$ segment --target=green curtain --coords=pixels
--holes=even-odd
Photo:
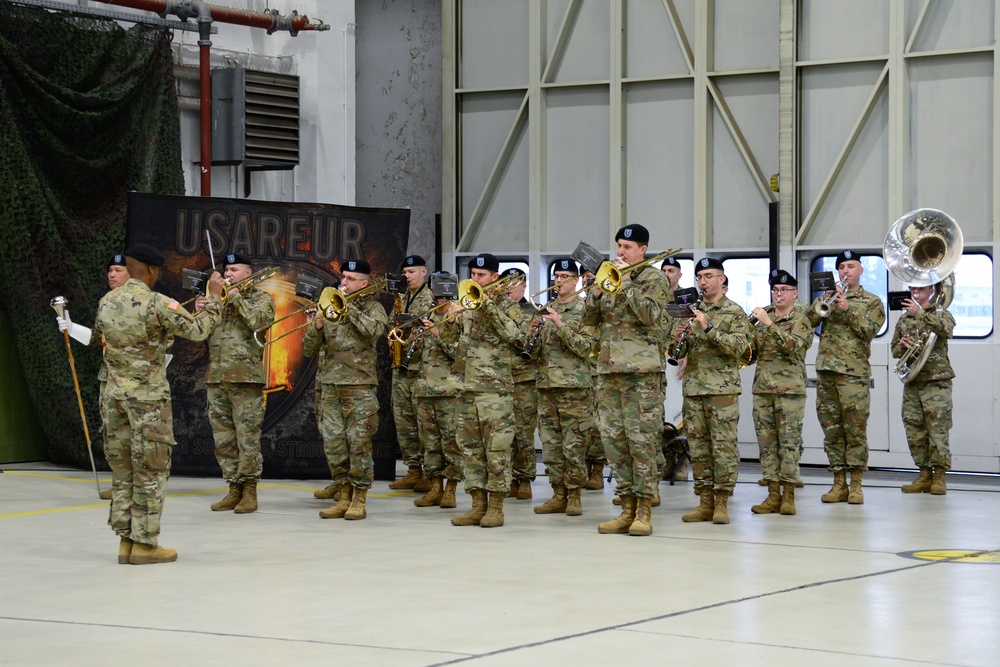
[[[167,29],[136,26],[126,30],[113,22],[79,18],[0,2],[0,305],[9,318],[32,401],[47,438],[49,458],[54,462],[90,466],[66,348],[49,304],[56,294],[66,297],[73,320],[91,327],[99,299],[107,292],[106,259],[113,252],[123,250],[127,194],[129,190],[183,195],[178,109],[172,72],[171,33]],[[97,373],[101,362],[100,347],[85,348],[73,341],[73,350],[95,455],[102,462]]]

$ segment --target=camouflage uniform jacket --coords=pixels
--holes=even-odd
[[[465,357],[456,358],[453,370],[464,377],[464,390],[485,393],[509,393],[514,389],[511,368],[515,347],[522,349],[527,344],[529,322],[520,306],[508,297],[503,295],[487,299],[480,309],[471,311],[467,310],[457,319],[443,326],[440,338],[446,343],[465,350]]]
[[[885,321],[885,312],[881,298],[860,288],[845,295],[850,307],[844,312],[831,305],[831,313],[825,320],[816,313],[816,300],[808,307],[805,314],[813,328],[823,322],[816,364],[817,371],[828,371],[870,379],[871,372],[870,363],[871,342]]]
[[[413,389],[413,395],[420,397],[455,396],[461,393],[464,385],[464,375],[453,370],[454,360],[464,357],[464,350],[460,349],[457,340],[449,343],[426,333],[421,340],[417,353],[420,357],[420,371]]]
[[[322,329],[318,330],[313,326],[308,326],[303,341],[303,353],[308,358],[315,357],[322,348],[325,354],[324,362],[318,370],[316,381],[323,384],[350,385],[377,385],[376,358],[376,344],[388,325],[388,318],[382,305],[374,299],[366,299],[361,303],[349,302],[344,319],[339,322],[326,321]]]
[[[513,351],[512,363],[511,371],[514,384],[525,382],[535,382],[538,377],[538,361],[537,350],[533,350],[534,354],[531,359],[526,359],[521,356],[522,349],[518,348]],[[525,314],[525,318],[529,321],[536,317],[536,310],[526,299],[522,298],[517,304]],[[530,341],[530,333],[528,338]]]
[[[93,335],[96,339],[104,341],[104,359],[109,372],[104,396],[114,399],[130,399],[144,401],[157,401],[170,398],[170,389],[166,376],[165,356],[167,343],[172,334],[196,341],[205,340],[221,319],[221,302],[215,297],[208,298],[205,310],[196,318],[180,306],[179,302],[152,290],[144,283],[136,279],[129,279],[126,284],[106,294],[99,303]]]
[[[668,298],[669,282],[662,272],[646,266],[633,271],[631,279],[625,278],[622,288],[617,294],[603,294],[598,298],[592,291],[587,299],[583,319],[584,326],[592,326],[598,331],[597,371],[599,375],[618,373],[645,373],[662,372],[664,364],[661,348],[662,334],[660,329],[663,307]]]
[[[751,329],[751,346],[757,357],[757,364],[752,391],[753,394],[771,394],[802,395],[806,394],[806,381],[805,356],[812,343],[813,331],[801,310],[794,307],[787,315],[779,318],[771,313],[772,323],[769,327],[759,324]]]
[[[673,341],[672,334],[676,325],[676,319],[667,312],[666,308],[663,307],[660,318],[661,343],[660,356],[665,368],[666,363],[666,357],[669,351]],[[666,303],[672,303],[674,300],[673,291],[670,286],[668,278],[667,287],[667,299]]]
[[[252,288],[244,292],[234,293],[223,307],[221,323],[215,327],[208,341],[209,361],[206,383],[226,382],[264,384],[266,380],[263,364],[263,351],[254,338],[254,331],[269,325],[273,322],[275,314],[275,304],[269,293]]]
[[[434,306],[434,298],[425,283],[412,297],[407,291],[404,304],[404,313],[415,315],[422,315]],[[414,350],[409,362],[405,371],[401,369],[393,369],[393,374],[400,373],[407,377],[416,378],[419,374],[422,356],[419,348],[425,345],[429,339],[430,335],[423,335],[416,344],[418,349]],[[415,326],[409,330],[408,338],[403,343],[403,358],[408,353],[410,346],[409,338],[419,329]]]
[[[749,320],[746,314],[738,304],[724,296],[714,303],[702,302],[700,308],[713,328],[706,333],[694,322],[679,355],[688,359],[684,374],[683,396],[701,396],[741,394],[739,360],[750,344]]]
[[[892,339],[891,348],[892,357],[897,359],[903,356],[906,349],[898,344],[903,335],[910,335],[911,339],[920,332],[932,332],[937,334],[937,339],[924,365],[912,381],[922,382],[949,379],[956,377],[948,356],[948,339],[952,337],[955,325],[954,317],[946,310],[939,316],[935,314],[935,309],[932,307],[919,311],[916,315],[904,314],[897,322]]]
[[[597,333],[591,328],[582,326],[582,316],[585,308],[582,300],[575,297],[568,303],[554,301],[548,305],[558,313],[564,325],[556,330],[550,322],[544,325],[547,329],[541,336],[540,342],[538,388],[584,388],[592,386],[590,355]]]

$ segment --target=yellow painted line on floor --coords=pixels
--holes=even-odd
[[[80,478],[60,476],[40,473],[32,473],[6,470],[3,474],[10,475],[48,479],[63,481],[67,481],[79,483],[93,483],[93,479],[89,478]],[[100,480],[101,484],[110,486],[111,479]]]
[[[974,550],[938,549],[907,552],[900,554],[906,557],[920,560],[937,561],[943,561],[955,563],[977,563],[1000,564],[1000,551]]]

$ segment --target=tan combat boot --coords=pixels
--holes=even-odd
[[[730,491],[719,490],[714,492],[714,509],[712,519],[713,524],[717,524],[722,525],[729,524],[730,521],[728,513],[728,500],[731,494]]]
[[[445,486],[440,503],[441,508],[446,509],[455,508],[457,505],[456,493],[458,481],[449,479]]]
[[[700,498],[700,504],[691,512],[682,516],[682,522],[696,522],[711,521],[713,518],[715,504],[714,497],[714,491],[710,488],[704,488],[698,491]]]
[[[930,491],[931,487],[933,473],[931,468],[921,467],[918,476],[912,483],[904,484],[901,488],[902,493],[926,493]]]
[[[864,496],[862,486],[863,471],[859,469],[852,469],[850,477],[850,487],[847,502],[850,504],[864,504]]]
[[[103,500],[109,500],[112,495],[112,489],[110,488],[103,490],[99,492],[99,498]]]
[[[566,513],[568,505],[567,494],[567,488],[563,485],[553,485],[553,495],[551,499],[544,503],[533,508],[534,513],[539,514]]]
[[[506,496],[508,498],[516,498],[519,490],[519,483],[517,479],[512,479],[509,490]]]
[[[338,498],[342,487],[342,485],[337,485],[332,483],[324,488],[314,492],[314,498],[328,500],[334,500]]]
[[[825,503],[836,503],[848,501],[849,492],[846,483],[846,471],[834,471],[834,482],[829,492],[826,493],[821,496],[821,501]]]
[[[782,489],[780,512],[781,515],[796,515],[795,496],[795,485],[793,484],[785,483],[781,485]]]
[[[487,492],[482,489],[478,489],[470,491],[472,499],[472,506],[468,512],[451,519],[452,525],[459,526],[468,526],[479,525],[487,510]]]
[[[414,500],[414,505],[418,507],[429,507],[439,505],[443,496],[443,478],[439,476],[434,476],[431,481],[431,489],[423,496]]]
[[[622,512],[617,518],[598,524],[598,532],[602,534],[627,534],[636,517],[637,505],[637,498],[634,496],[622,496]]]
[[[775,513],[780,510],[782,500],[779,489],[780,483],[777,481],[768,481],[768,497],[762,503],[751,507],[751,512],[755,514],[764,514]]]
[[[519,483],[519,488],[516,495],[516,498],[522,500],[528,500],[532,499],[532,495],[531,480],[527,479],[521,479]]]
[[[161,563],[173,562],[177,560],[177,550],[165,548],[155,545],[149,545],[141,543],[134,543],[128,560],[129,564],[136,565],[154,564]]]
[[[505,496],[504,492],[490,492],[487,511],[478,524],[485,528],[500,527],[504,525],[504,519],[503,508]]]
[[[661,500],[659,487],[657,485],[655,496],[651,500],[651,507],[659,507],[661,504]]]
[[[410,467],[406,475],[402,478],[388,484],[388,488],[395,490],[408,490],[413,489],[422,477],[421,468],[419,467]]]
[[[365,519],[367,515],[366,506],[366,501],[367,489],[359,488],[354,488],[351,502],[347,511],[344,515],[344,520],[360,520]]]
[[[432,480],[422,474],[424,473],[422,471],[420,477],[416,483],[413,487],[413,491],[421,493],[426,493],[430,491],[432,484]]]
[[[652,531],[651,506],[652,498],[636,498],[637,503],[636,516],[628,530],[628,534],[632,536],[647,536],[651,535]]]
[[[337,518],[343,518],[350,507],[353,486],[344,483],[339,492],[338,502],[329,508],[320,511],[319,516],[324,519]]]
[[[579,487],[567,490],[567,497],[566,512],[567,516],[578,516],[582,515],[581,490]]]
[[[229,493],[221,500],[211,505],[212,511],[225,511],[232,510],[238,505],[242,498],[243,490],[243,484],[235,483],[229,483]]]
[[[930,494],[935,495],[945,495],[947,491],[945,477],[946,470],[942,467],[938,466],[933,468],[933,472],[932,481],[929,490]]]
[[[585,485],[584,488],[588,490],[603,490],[605,482],[603,477],[604,463],[599,461],[595,461],[590,464],[590,471],[588,480]]]
[[[118,564],[128,564],[133,547],[133,541],[129,538],[121,536],[118,555]]]
[[[238,514],[253,513],[258,509],[257,490],[257,482],[247,482],[243,484],[243,494],[241,499],[234,509],[234,513]]]

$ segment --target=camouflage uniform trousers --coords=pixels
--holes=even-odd
[[[425,444],[423,463],[425,475],[429,477],[438,476],[457,481],[464,479],[462,451],[456,439],[458,413],[460,398],[453,396],[441,396],[437,397],[417,397],[417,420]]]
[[[378,411],[379,407],[375,385],[341,385],[322,383],[320,402],[317,408],[319,430],[324,442],[324,450],[334,486],[350,483],[355,488],[367,489],[371,487],[374,474],[372,451],[372,438],[378,426]]]
[[[564,485],[569,489],[583,488],[588,479],[588,471],[585,460],[590,432],[593,426],[592,391],[588,388],[548,388],[539,390],[538,414],[539,432],[542,443],[543,461],[548,469],[551,486]]]
[[[464,392],[458,403],[456,438],[463,455],[467,491],[478,490],[507,493],[511,482],[511,447],[514,437],[513,414],[513,400],[509,394]]]
[[[512,446],[512,458],[511,463],[512,475],[515,479],[534,481],[537,475],[537,470],[535,446],[535,432],[539,422],[538,413],[539,394],[534,380],[525,382],[515,383],[513,396],[515,436]]]
[[[410,378],[407,371],[397,369],[393,371],[391,390],[392,411],[398,439],[403,461],[408,468],[421,467],[424,456],[424,448],[420,438],[420,431],[418,427],[416,399],[413,395],[413,387],[417,379],[416,372]]]
[[[598,390],[600,397],[597,414],[602,439],[617,482],[617,495],[653,498],[656,494],[659,480],[655,451],[661,447],[662,423],[662,409],[657,406],[659,395],[659,379],[655,373],[615,374],[601,374],[598,378]]]
[[[596,387],[596,378],[592,378],[595,380],[594,386],[591,389],[591,413],[592,417],[590,431],[588,435],[588,444],[585,458],[588,463],[592,463],[599,462],[603,463],[607,461],[607,455],[601,435],[596,416],[598,411],[599,399],[598,392]]]
[[[666,377],[661,373],[660,380],[659,404],[663,424],[667,422],[666,415]],[[666,466],[666,457],[662,446],[656,447],[656,462],[659,470],[665,470]]]
[[[739,417],[738,395],[733,394],[723,395],[685,396],[683,408],[685,429],[690,451],[695,493],[704,488],[732,493],[737,482],[739,459],[737,444],[737,429]]]
[[[805,407],[805,395],[767,393],[753,395],[753,417],[759,446],[762,471],[764,480],[793,484],[799,481],[799,465],[802,442],[802,429]]]
[[[105,455],[112,472],[112,496],[110,508],[109,524],[116,534],[142,544],[156,545],[160,531],[160,521],[169,472],[174,441],[172,425],[172,405],[169,399],[154,401],[141,401],[104,398],[103,402]]]
[[[817,371],[817,416],[824,433],[824,448],[828,457],[830,471],[866,470],[868,458],[867,425],[870,412],[870,392],[869,379],[830,371]]]
[[[912,382],[904,384],[902,406],[902,418],[911,455],[916,465],[921,468],[941,467],[947,470],[951,470],[951,457],[949,443],[949,432],[952,426],[952,379],[945,379],[923,382]]]
[[[223,478],[228,483],[242,484],[259,481],[262,473],[263,459],[261,452],[261,433],[265,409],[263,385],[255,383],[239,383],[224,382],[207,384],[208,419],[212,428],[215,446],[215,455],[221,469]]]

